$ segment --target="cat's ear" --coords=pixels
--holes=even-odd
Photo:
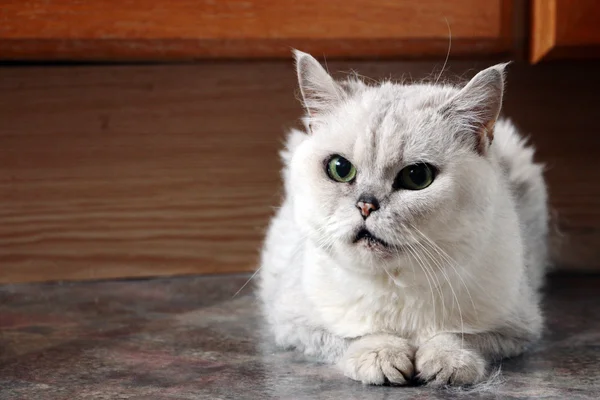
[[[440,112],[445,116],[454,120],[461,124],[463,129],[475,134],[477,139],[477,152],[485,154],[494,137],[494,127],[500,112],[503,98],[505,69],[508,63],[493,66],[480,72],[456,95],[441,107]]]
[[[331,108],[343,100],[345,96],[345,91],[327,72],[315,58],[308,54],[294,49],[299,86],[301,91],[303,103],[310,118],[314,118],[326,112]]]

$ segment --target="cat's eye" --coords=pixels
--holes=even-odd
[[[398,174],[394,182],[393,187],[395,189],[420,190],[427,188],[434,181],[434,167],[426,163],[416,163],[408,166],[402,169]]]
[[[356,175],[356,169],[352,163],[343,157],[336,155],[329,159],[326,168],[328,176],[332,179],[338,182],[347,183],[352,182]]]

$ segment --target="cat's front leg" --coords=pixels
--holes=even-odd
[[[440,333],[420,346],[415,355],[415,366],[417,378],[433,386],[454,385],[468,385],[478,383],[486,377],[487,368],[490,362],[522,353],[529,344],[538,337],[534,332],[519,332],[519,334],[508,334],[493,332],[473,334]]]
[[[388,382],[401,385],[407,384],[412,378],[414,371],[413,365],[415,349],[407,340],[390,334],[376,334],[362,337],[354,340],[346,350],[339,364],[345,375],[350,378],[366,384],[380,385]]]

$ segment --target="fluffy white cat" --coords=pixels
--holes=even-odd
[[[311,55],[297,51],[296,58],[299,83],[306,109],[306,132],[292,130],[282,155],[285,198],[268,231],[262,254],[260,277],[260,298],[277,344],[338,365],[344,375],[367,384],[405,384],[415,378],[435,385],[465,385],[483,381],[491,361],[520,354],[541,334],[542,326],[538,293],[547,263],[546,239],[548,227],[547,193],[540,165],[533,162],[533,149],[527,146],[509,121],[498,119],[502,103],[505,65],[497,65],[480,72],[463,88],[446,85],[424,84],[404,85],[388,82],[370,86],[356,78],[340,82],[333,79]]]

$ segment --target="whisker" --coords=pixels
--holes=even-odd
[[[242,286],[232,297],[233,298],[235,298],[250,282],[258,273],[261,270],[262,266],[258,268],[251,276]]]
[[[453,304],[456,303],[458,309],[461,325],[461,346],[464,347],[464,321],[462,311],[458,297],[450,279],[443,267],[435,258],[432,253],[427,250],[422,242],[417,242],[418,245],[429,255],[430,259],[441,273],[444,278],[448,284],[452,294],[453,298]]]
[[[417,242],[422,249],[430,255],[431,261],[433,261],[442,274],[444,278],[447,282],[453,295],[453,299],[456,303],[459,313],[460,320],[461,324],[461,345],[464,349],[464,320],[461,306],[458,297],[450,279],[441,263],[435,257],[425,246],[421,241]],[[413,226],[413,229],[421,234],[426,239],[426,243],[434,243],[417,228]],[[468,292],[468,287],[465,286]]]
[[[447,53],[444,63],[441,70],[436,79],[434,84],[437,84],[439,80],[443,73],[448,61],[451,50],[452,40],[452,35],[450,25],[447,18],[444,18],[448,28],[449,40],[449,41]]]
[[[442,308],[442,315],[443,321],[445,321],[447,313],[446,314],[445,297],[443,291],[441,287],[442,285],[434,269],[423,260],[419,254],[416,248],[413,249],[416,255],[424,266],[428,267],[430,271],[432,277],[437,283],[436,287],[440,297]],[[415,240],[414,244],[419,244],[419,240]],[[411,232],[411,236],[414,238]]]
[[[413,285],[416,285],[416,273],[413,262],[409,262],[413,275]],[[398,233],[399,232],[391,231],[391,233],[396,244],[401,242]],[[396,247],[394,247],[394,250],[397,255],[400,256],[400,250]],[[404,227],[403,225],[403,229],[405,229]]]
[[[429,286],[432,299],[432,308],[434,316],[434,326],[437,327],[438,325],[437,320],[436,305],[435,294],[433,288],[432,282],[429,277],[429,273],[414,255],[415,250],[412,247],[409,243],[406,248],[409,254],[417,260],[417,264],[421,269],[423,271],[426,278]]]
[[[479,321],[478,310],[474,302],[472,295],[468,286],[457,268],[459,267],[457,262],[451,257],[438,245],[425,234],[417,228],[413,226],[413,229],[423,237],[432,250],[434,251],[444,259],[452,269],[456,275],[460,280],[465,289],[470,300],[471,305],[475,314],[476,319]],[[471,279],[470,282],[474,282]],[[475,281],[476,285],[478,283]]]

